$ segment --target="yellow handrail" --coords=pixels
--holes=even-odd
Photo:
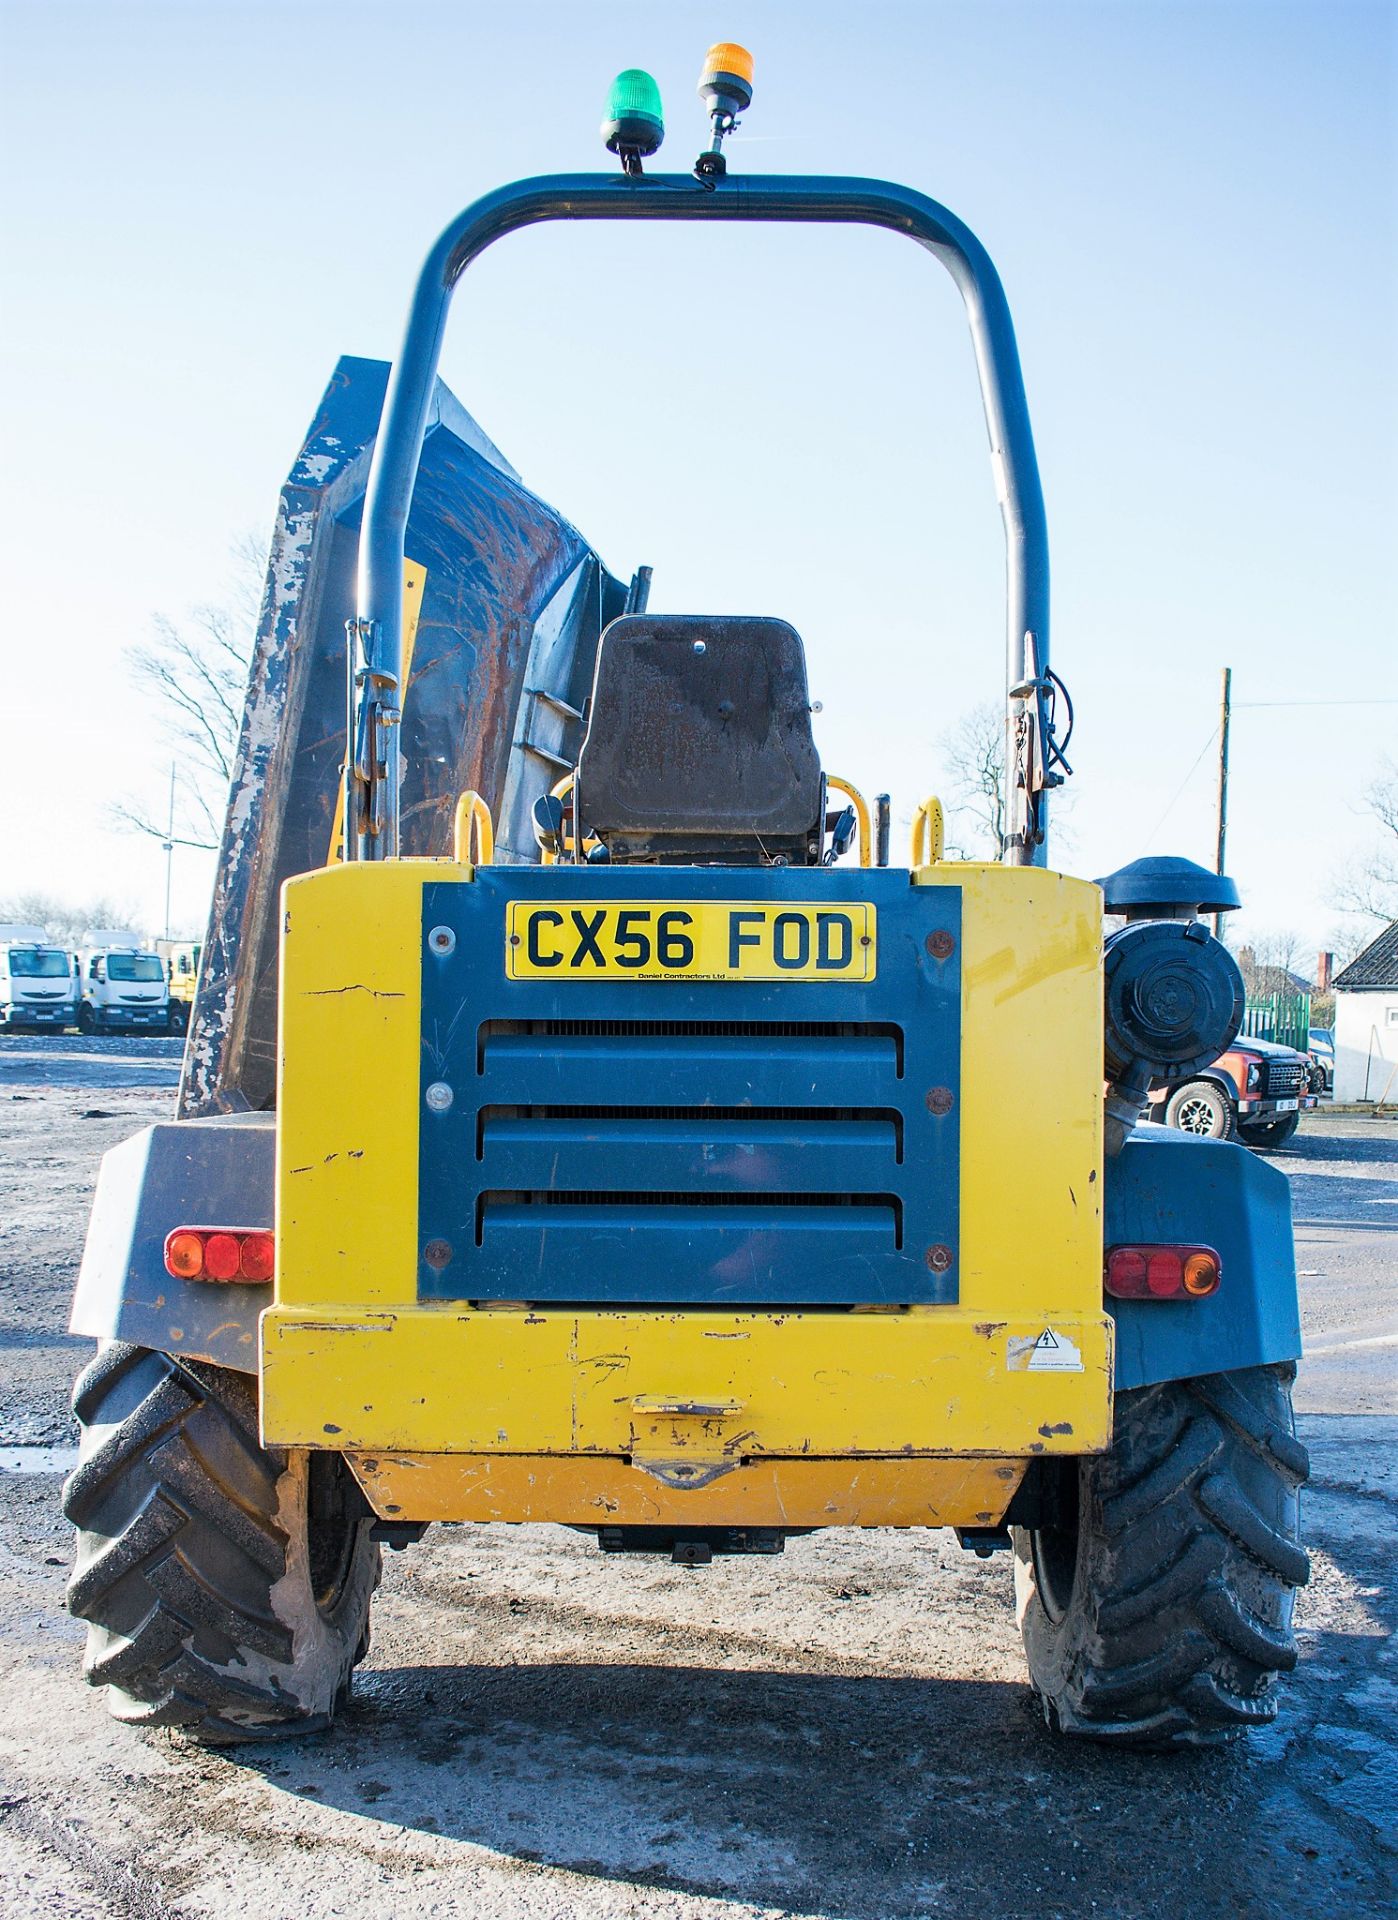
[[[572,790],[576,775],[570,772],[557,782],[551,790],[551,797],[565,801]],[[556,863],[558,855],[552,850],[540,848],[540,864],[548,866]],[[565,844],[560,834],[560,848]]]
[[[566,835],[560,834],[559,853],[540,848],[540,865],[551,865],[556,863],[560,855],[570,855],[573,843]],[[551,791],[551,797],[567,802],[574,786],[576,777],[575,773],[569,773],[555,785]],[[594,836],[584,843],[585,849],[594,848],[601,843]]]
[[[944,859],[945,835],[944,811],[938,796],[928,796],[915,813],[912,824],[911,865],[914,870],[925,864],[936,864]]]
[[[841,777],[827,772],[826,777],[827,784],[846,796],[851,802],[855,810],[859,832],[859,865],[864,868],[872,866],[872,834],[870,813],[864,797],[851,783]]]
[[[456,804],[453,826],[453,855],[457,864],[490,865],[494,857],[494,834],[492,817],[488,805],[476,791],[466,790],[459,797]],[[475,842],[475,857],[472,857],[472,838]]]

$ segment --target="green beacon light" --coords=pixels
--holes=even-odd
[[[627,69],[617,75],[609,91],[605,118],[601,130],[607,148],[620,157],[625,172],[630,175],[642,174],[642,160],[658,151],[664,139],[664,122],[660,91],[653,77],[642,69]]]

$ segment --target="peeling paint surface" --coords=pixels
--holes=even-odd
[[[385,362],[341,359],[280,496],[229,799],[199,990],[190,1029],[178,1110],[183,1117],[269,1108],[275,1100],[278,894],[283,879],[325,864],[340,777],[346,700],[344,623],[352,613],[359,516],[389,370]],[[516,724],[536,621],[582,564],[592,570],[596,591],[569,597],[564,645],[549,648],[561,699],[581,705],[602,620],[620,610],[622,592],[571,525],[534,497],[453,396],[438,383],[407,535],[408,552],[428,576],[401,736],[404,754],[402,850],[406,854],[447,854],[456,797],[470,786],[496,806],[517,762],[528,802],[558,777],[548,761],[532,755]]]

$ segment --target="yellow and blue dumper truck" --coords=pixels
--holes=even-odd
[[[1216,1743],[1275,1716],[1277,1677],[1294,1663],[1293,1593],[1307,1579],[1290,1390],[1300,1346],[1287,1182],[1241,1147],[1137,1125],[1153,1080],[1215,1057],[1234,1037],[1244,1004],[1236,965],[1199,916],[1238,904],[1230,882],[1179,859],[1140,860],[1097,885],[1047,865],[1048,795],[1066,774],[1063,686],[1050,665],[1045,517],[1011,319],[995,267],[968,227],[923,194],[871,179],[732,175],[722,144],[752,90],[747,53],[720,45],[703,72],[712,135],[691,174],[648,174],[662,122],[649,76],[621,75],[604,129],[619,171],[529,179],[487,195],[452,223],[426,260],[397,364],[341,361],[282,495],[177,1117],[116,1148],[103,1163],[72,1323],[100,1344],[74,1390],[82,1453],[64,1495],[78,1538],[68,1604],[90,1626],[84,1672],[122,1719],[230,1742],[326,1725],[367,1649],[381,1547],[415,1543],[433,1523],[557,1522],[618,1553],[768,1554],[821,1527],[950,1528],[976,1554],[1010,1551],[1030,1681],[1055,1729],[1132,1746]],[[1000,863],[947,860],[934,801],[918,811],[909,865],[888,864],[887,815],[819,762],[801,638],[782,619],[650,613],[647,568],[624,583],[519,478],[435,376],[449,297],[472,260],[519,227],[552,220],[861,222],[911,237],[949,270],[966,300],[1008,544],[1005,838]],[[1022,1093],[1026,1054],[1049,1101]]]

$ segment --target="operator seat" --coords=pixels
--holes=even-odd
[[[606,628],[599,643],[588,727],[577,767],[575,795],[580,835],[600,841],[612,861],[685,864],[804,865],[820,860],[825,786],[812,736],[804,650],[800,637],[788,623],[772,618],[636,614],[619,617]]]

